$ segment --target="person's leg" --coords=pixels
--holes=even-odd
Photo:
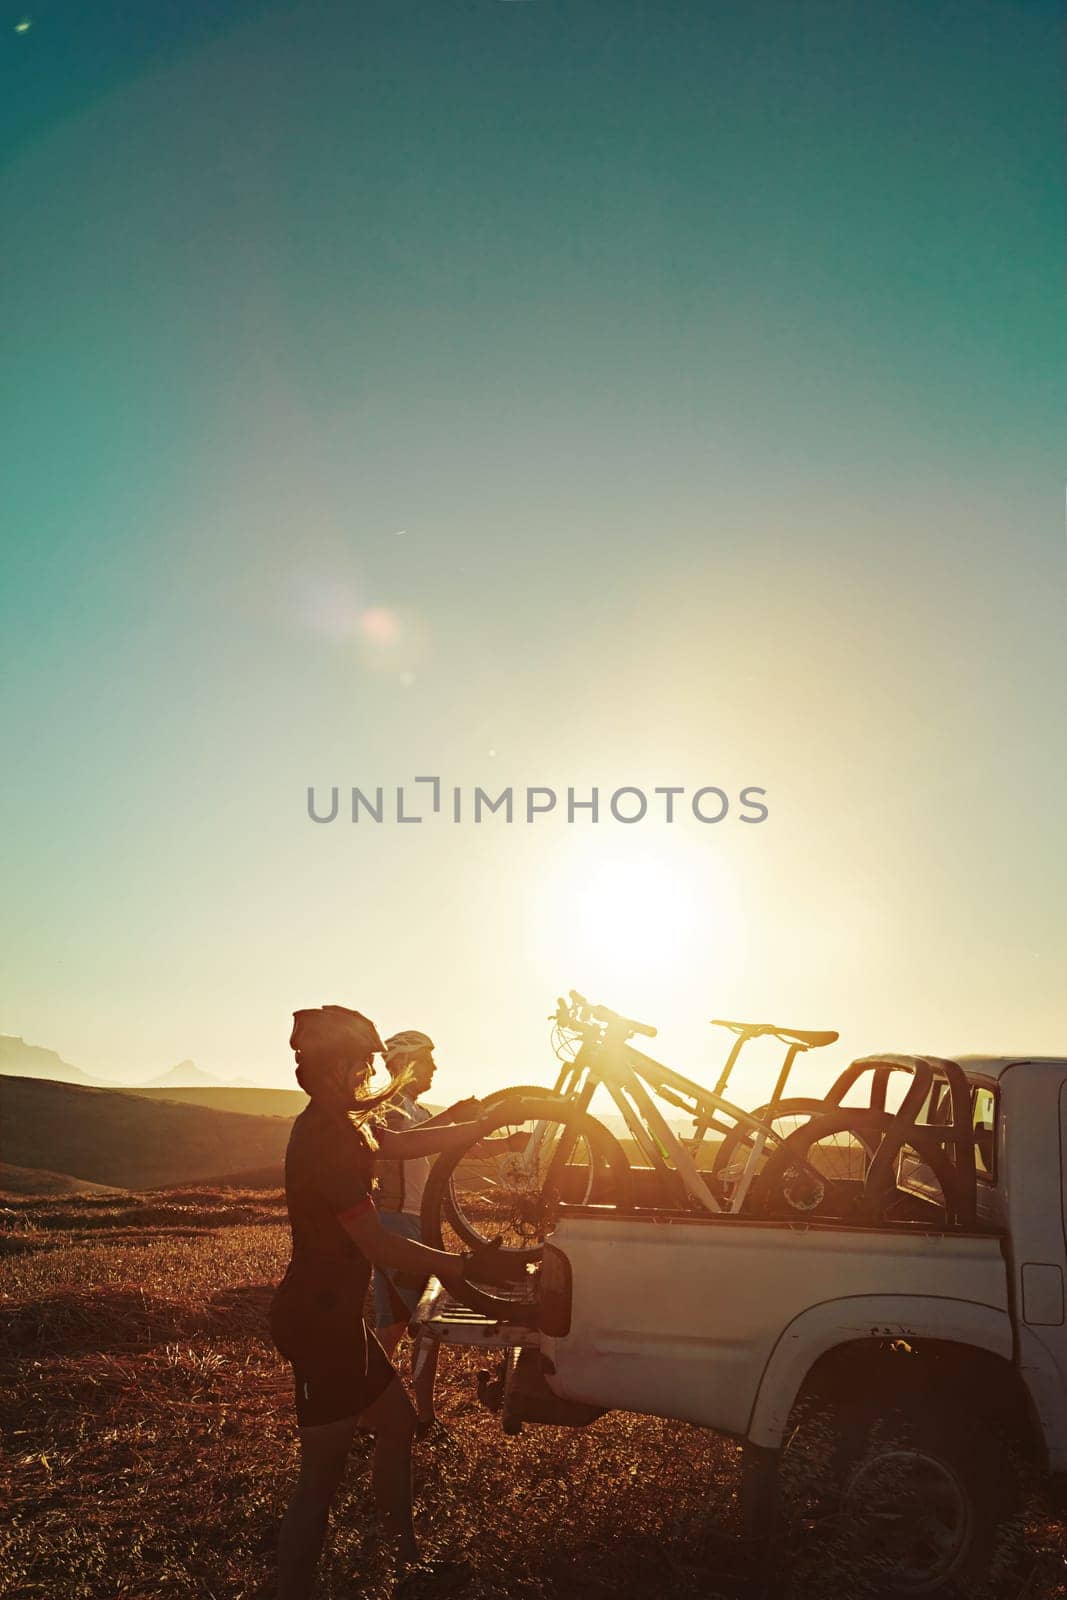
[[[279,1571],[278,1600],[305,1600],[311,1593],[315,1571],[324,1541],[330,1507],[340,1481],[356,1427],[356,1418],[300,1429],[301,1461],[297,1486],[282,1522],[279,1540]]]
[[[380,1395],[359,1417],[359,1426],[373,1433],[375,1441],[372,1480],[375,1501],[389,1534],[396,1542],[398,1571],[419,1561],[419,1551],[412,1520],[411,1449],[415,1423],[414,1411],[400,1382],[394,1378]]]
[[[405,1331],[410,1314],[406,1296],[400,1292],[395,1281],[396,1275],[388,1269],[374,1268],[375,1333],[386,1354],[391,1357]],[[380,1224],[388,1231],[407,1238],[418,1237],[417,1219],[409,1219],[406,1214],[397,1212],[380,1212],[379,1217]]]
[[[406,1328],[406,1322],[400,1321],[384,1326],[376,1326],[375,1333],[387,1356],[391,1358]]]
[[[435,1421],[435,1387],[439,1350],[439,1340],[422,1336],[416,1340],[413,1352],[413,1384],[418,1421],[420,1425],[429,1425]]]

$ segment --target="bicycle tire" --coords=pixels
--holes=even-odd
[[[543,1086],[527,1085],[518,1085],[496,1090],[485,1096],[480,1096],[480,1104],[487,1113],[494,1103],[509,1098],[557,1100],[562,1104],[571,1104],[567,1097]]]
[[[481,1098],[480,1102],[486,1115],[492,1111],[495,1105],[506,1100],[522,1099],[552,1102],[562,1108],[577,1109],[571,1097],[534,1085],[508,1086]],[[602,1165],[608,1165],[608,1159],[604,1149],[598,1146],[593,1155],[601,1159]],[[610,1133],[601,1119],[591,1112],[585,1112]]]
[[[859,1188],[852,1177],[844,1179],[820,1172],[807,1157],[814,1143],[839,1134],[851,1134],[864,1146],[872,1161],[895,1120],[891,1113],[854,1109],[829,1113],[812,1121],[788,1137],[769,1159],[753,1183],[743,1214],[774,1220],[841,1220],[876,1224],[885,1220],[885,1211],[902,1192],[894,1185],[879,1196],[866,1193],[866,1171]],[[910,1127],[900,1149],[912,1149],[931,1170],[941,1190],[946,1226],[952,1226],[956,1216],[956,1186],[954,1170],[941,1147],[923,1128]]]
[[[517,1085],[493,1091],[488,1095],[480,1097],[483,1117],[491,1113],[496,1103],[512,1099],[532,1099],[557,1102],[561,1107],[569,1104],[567,1098],[541,1086]],[[451,1186],[446,1186],[442,1201],[444,1216],[457,1234],[472,1248],[481,1242],[473,1233],[469,1238],[465,1235],[458,1209],[452,1201]]]
[[[759,1107],[750,1114],[754,1119],[770,1124],[773,1130],[774,1118],[805,1115],[812,1116],[828,1111],[825,1101],[809,1097],[793,1097]],[[755,1131],[743,1124],[739,1124],[724,1136],[714,1157],[711,1168],[712,1177],[720,1180],[728,1168],[739,1145],[753,1137]]]
[[[501,1116],[493,1124],[491,1108],[489,1135],[484,1132],[468,1146],[441,1154],[432,1166],[424,1194],[421,1216],[422,1237],[431,1248],[446,1248],[445,1228],[447,1224],[466,1248],[476,1249],[503,1235],[481,1230],[456,1200],[453,1181],[456,1171],[473,1146],[491,1134],[493,1128],[516,1127],[515,1119]],[[627,1210],[631,1197],[630,1165],[621,1144],[603,1124],[587,1113],[578,1111],[561,1097],[523,1100],[524,1121],[538,1121],[566,1125],[595,1155],[606,1175],[604,1202]],[[537,1190],[512,1191],[512,1199],[524,1214],[524,1226],[536,1229],[552,1223],[559,1204],[558,1192],[549,1192],[550,1172],[546,1172]],[[502,1245],[499,1253],[510,1262],[531,1264],[540,1258],[544,1240],[543,1234],[524,1246]]]
[[[569,1098],[538,1086],[520,1085],[500,1089],[483,1098],[481,1102],[485,1113],[491,1113],[496,1105],[513,1100],[535,1101],[539,1104],[551,1104],[560,1110],[576,1110]],[[466,1247],[475,1248],[488,1241],[468,1224],[454,1198],[453,1187],[450,1183],[445,1190],[443,1198],[444,1217]],[[610,1171],[612,1153],[606,1143],[598,1142],[591,1150],[593,1161],[601,1175]],[[599,1119],[593,1119],[600,1128]],[[613,1137],[605,1127],[603,1131]]]

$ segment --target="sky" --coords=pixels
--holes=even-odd
[[[144,1076],[180,1059],[275,1086],[291,1081],[290,1012],[324,1002],[358,1006],[386,1033],[418,1026],[438,1042],[438,1100],[555,1076],[546,1015],[568,987],[657,1026],[664,1060],[709,1081],[724,1049],[708,1019],[738,1016],[841,1031],[824,1071],[872,1049],[1067,1053],[1064,351],[1059,6],[1041,0],[713,5],[704,0],[340,0],[293,3],[26,4],[2,9],[0,714],[3,728],[0,1026],[101,1074]],[[347,819],[352,785],[428,813],[430,775],[443,783],[443,811],[415,825]],[[657,797],[640,823],[610,816],[614,790],[683,788],[673,824]],[[475,786],[518,796],[519,815],[468,819]],[[720,787],[731,804],[721,823],[698,822],[690,797]],[[526,788],[553,787],[558,809],[525,822]],[[341,789],[339,820],[316,825],[306,800]],[[744,787],[765,790],[766,820],[741,821]],[[771,1063],[755,1063],[737,1098],[758,1099]],[[564,807],[598,787],[601,820]]]

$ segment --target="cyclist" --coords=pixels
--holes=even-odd
[[[372,1264],[437,1275],[454,1293],[462,1290],[464,1257],[430,1249],[382,1229],[371,1193],[375,1152],[401,1161],[457,1146],[479,1133],[478,1125],[462,1124],[425,1130],[376,1131],[368,1118],[406,1084],[402,1074],[382,1095],[364,1094],[374,1054],[385,1050],[373,1023],[359,1013],[337,1005],[296,1011],[290,1042],[297,1061],[297,1078],[311,1103],[294,1121],[285,1161],[286,1197],[292,1235],[292,1258],[271,1305],[271,1331],[278,1350],[293,1366],[301,1450],[299,1479],[280,1532],[278,1600],[304,1600],[310,1594],[329,1514],[357,1428],[374,1435],[373,1494],[395,1550],[399,1594],[417,1594],[422,1576],[446,1581],[459,1570],[421,1562],[411,1514],[411,1442],[416,1418],[394,1369],[362,1315]]]
[[[408,1029],[385,1040],[385,1063],[395,1083],[408,1079],[385,1113],[384,1122],[391,1129],[442,1127],[475,1116],[480,1108],[477,1099],[463,1101],[435,1117],[417,1102],[431,1087],[436,1069],[433,1040],[423,1032]],[[383,1228],[397,1236],[421,1243],[420,1211],[431,1162],[425,1156],[403,1161],[378,1159],[378,1219]],[[374,1267],[376,1333],[387,1355],[392,1357],[424,1289],[427,1277],[384,1266]],[[435,1414],[434,1397],[438,1352],[437,1341],[427,1340],[413,1352],[414,1393],[417,1416],[415,1439],[448,1439]]]

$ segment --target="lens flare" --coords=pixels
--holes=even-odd
[[[390,610],[383,607],[374,607],[364,610],[360,618],[360,626],[366,638],[374,644],[386,646],[394,644],[397,640],[400,632],[399,618]]]
[[[355,643],[360,664],[367,671],[399,681],[402,687],[409,688],[415,683],[416,670],[421,666],[427,653],[428,637],[424,619],[416,611],[382,606],[374,606],[361,611]]]

